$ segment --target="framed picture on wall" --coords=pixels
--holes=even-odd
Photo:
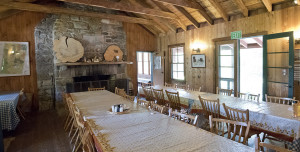
[[[191,60],[192,60],[191,62],[192,68],[205,68],[206,66],[205,55],[203,54],[192,54]]]
[[[4,41],[0,41],[0,77],[15,76],[30,75],[30,71],[29,54],[29,43],[27,42],[14,42]]]

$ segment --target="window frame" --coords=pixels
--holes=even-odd
[[[171,80],[178,81],[186,81],[186,77],[185,72],[186,72],[185,67],[185,45],[183,44],[176,44],[174,45],[169,45],[169,56],[170,74]],[[183,63],[173,63],[173,58],[172,49],[175,48],[179,48],[177,47],[182,47],[183,49]],[[179,72],[183,72],[184,74],[184,79],[177,79],[173,78],[173,64],[182,64],[183,66],[183,71],[176,71],[177,73]],[[177,54],[176,56],[178,56]]]

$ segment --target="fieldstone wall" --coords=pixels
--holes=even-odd
[[[113,78],[127,78],[126,71],[126,65],[102,65],[80,66],[59,66],[55,65],[60,61],[55,58],[53,51],[53,41],[63,36],[66,36],[80,41],[84,48],[84,57],[89,58],[93,58],[96,56],[102,59],[107,47],[114,44],[119,46],[123,52],[125,60],[127,55],[126,46],[126,35],[121,22],[95,18],[69,15],[50,15],[41,21],[41,22],[35,29],[35,37],[38,83],[38,95],[40,103],[40,108],[43,109],[51,106],[54,99],[57,101],[62,101],[61,93],[65,91],[66,83],[70,83],[73,82],[73,77],[106,74],[113,75]]]

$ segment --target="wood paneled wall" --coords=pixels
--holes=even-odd
[[[184,32],[178,33],[170,33],[163,37],[159,37],[158,44],[158,48],[160,48],[160,51],[165,51],[168,55],[168,46],[181,43],[185,43],[185,73],[186,83],[196,88],[201,86],[203,91],[211,92],[215,92],[215,45],[213,39],[226,37],[230,37],[230,32],[235,31],[241,30],[243,34],[256,33],[266,31],[269,33],[267,34],[277,33],[289,31],[300,30],[300,6],[292,7],[271,12],[272,13],[266,13],[244,18],[238,19],[233,21],[221,23],[192,30]],[[206,54],[206,68],[191,68],[191,54],[193,54],[192,50],[190,47],[194,42],[199,42],[206,45],[207,49],[201,50],[200,54]],[[165,73],[165,78],[166,82],[171,82],[170,69],[166,67]],[[168,58],[166,58],[166,63],[169,63]]]
[[[138,51],[155,51],[157,46],[156,45],[156,40],[157,40],[155,36],[137,24],[127,23],[123,23],[124,29],[126,33],[126,41],[127,56],[127,60],[133,62],[133,64],[129,65],[127,65],[127,75],[131,78],[134,88],[135,93],[137,93],[137,72],[136,53]]]
[[[0,91],[12,91],[21,90],[23,87],[25,90],[25,92],[29,92],[34,93],[33,105],[32,109],[38,109],[39,104],[37,100],[37,77],[36,72],[35,49],[34,27],[44,18],[45,14],[41,13],[22,12],[6,18],[0,20],[0,41],[12,41],[25,42],[29,42],[30,66],[30,76],[24,76],[4,77],[0,77]]]

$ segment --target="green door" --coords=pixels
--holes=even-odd
[[[263,35],[263,99],[265,102],[265,94],[272,96],[293,98],[293,93],[294,71],[294,41],[293,32],[285,32],[283,33],[279,33],[267,35]]]

